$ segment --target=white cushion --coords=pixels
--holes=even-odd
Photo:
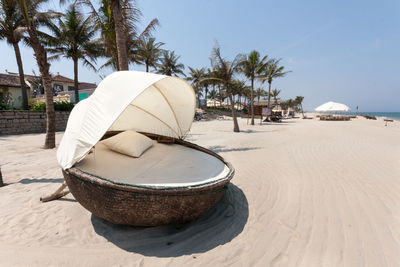
[[[133,157],[141,157],[142,153],[152,146],[156,142],[144,135],[131,130],[128,130],[106,139],[100,142],[113,151],[126,155]]]

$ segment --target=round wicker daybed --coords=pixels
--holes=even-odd
[[[90,97],[78,103],[72,111],[68,121],[67,127],[57,153],[57,158],[70,191],[81,205],[97,216],[116,224],[139,226],[154,226],[166,224],[187,222],[196,218],[210,209],[220,200],[234,174],[234,170],[231,164],[215,153],[197,145],[183,140],[189,131],[193,120],[195,107],[195,96],[192,88],[187,82],[179,78],[133,71],[115,72],[105,78]],[[101,141],[127,130],[134,130],[156,141],[154,145],[137,158],[118,153],[107,148]]]

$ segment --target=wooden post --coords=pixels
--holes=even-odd
[[[0,187],[4,186],[3,180],[2,177],[1,166],[0,168]]]
[[[41,202],[46,202],[58,199],[68,194],[69,192],[69,190],[63,191],[67,186],[68,185],[64,182],[54,193],[48,196],[42,197],[40,199]]]

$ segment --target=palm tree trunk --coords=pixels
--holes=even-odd
[[[220,109],[222,106],[222,96],[221,91],[221,87],[218,83],[219,100],[220,102]]]
[[[42,78],[43,85],[45,93],[46,113],[46,134],[44,148],[49,149],[55,147],[55,115],[53,99],[53,94],[51,84],[51,77],[49,71],[50,65],[47,59],[47,54],[44,48],[41,44],[38,38],[36,29],[28,26],[28,31],[30,38],[30,43],[34,51],[34,53]]]
[[[114,54],[114,56],[116,64],[116,70],[119,71],[120,71],[119,67],[118,52],[115,48],[115,51],[113,52]]]
[[[24,78],[24,74],[22,62],[21,55],[18,43],[17,42],[12,44],[14,49],[18,67],[20,83],[21,85],[22,105],[22,106],[24,110],[28,110],[29,109],[28,104],[28,99],[25,81]]]
[[[269,86],[268,93],[268,104],[267,102],[268,108],[270,108],[270,104],[271,92],[271,86],[272,81],[270,82],[269,80],[268,82]]]
[[[149,66],[146,62],[146,72],[149,72]]]
[[[207,104],[208,90],[208,86],[206,86],[205,89],[205,103],[207,109]]]
[[[43,83],[45,93],[46,111],[46,132],[45,143],[44,148],[49,149],[54,148],[55,146],[55,114],[53,98],[53,94],[51,84],[51,77],[49,73],[49,68],[50,64],[46,63],[48,64],[48,66],[47,70],[41,71],[41,72]]]
[[[235,106],[235,109],[238,110],[238,95],[235,95],[235,99],[234,97],[235,101],[234,102]]]
[[[75,103],[78,103],[79,101],[79,93],[78,89],[79,91],[78,76],[78,59],[74,59],[74,85],[75,99]]]
[[[129,70],[129,66],[127,54],[126,37],[124,24],[122,16],[120,1],[118,0],[111,0],[111,6],[114,22],[116,42],[117,49],[118,63],[118,68],[120,71],[125,70]]]
[[[254,79],[252,76],[251,83],[251,125],[254,125],[254,102],[253,104],[254,96]]]
[[[234,129],[232,130],[235,132],[240,132],[237,119],[236,113],[233,102],[232,95],[231,91],[230,91],[229,87],[227,87],[227,91],[230,103],[232,114],[233,121],[234,125]]]
[[[303,110],[302,103],[300,103],[302,113],[303,119],[304,117],[304,111]]]
[[[36,60],[42,77],[42,81],[45,93],[46,111],[46,134],[44,148],[55,148],[55,113],[54,109],[53,96],[51,84],[51,77],[49,72],[50,64],[48,63],[46,51],[40,42],[38,36],[37,30],[30,19],[28,10],[27,9],[27,5],[25,0],[19,0],[18,4],[27,26],[27,30],[30,38],[29,42],[34,51],[34,55]]]
[[[267,106],[270,113],[271,114],[267,116],[267,119],[270,118],[272,114],[272,110],[270,106],[271,92],[271,87],[272,81],[268,81],[269,86],[268,91],[268,99]]]
[[[232,93],[230,92],[228,92],[229,101],[231,102],[232,117],[233,121],[233,131],[236,133],[240,132],[239,127],[239,125],[237,121],[236,113],[234,105],[232,99]]]
[[[198,104],[197,108],[201,108],[200,103],[200,96],[199,92],[200,94],[199,89],[197,84],[195,87],[195,92],[197,100],[197,104]]]

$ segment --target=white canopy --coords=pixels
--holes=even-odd
[[[334,102],[330,101],[319,106],[315,109],[315,111],[320,112],[346,112],[350,110],[350,108],[344,104]]]
[[[63,169],[69,168],[82,159],[107,131],[119,131],[131,129],[137,131],[157,134],[177,138],[182,138],[190,131],[195,111],[195,94],[192,88],[187,82],[180,78],[135,71],[120,71],[107,76],[98,86],[92,95],[86,99],[79,102],[74,108],[70,114],[65,132],[57,152],[57,160]]]

